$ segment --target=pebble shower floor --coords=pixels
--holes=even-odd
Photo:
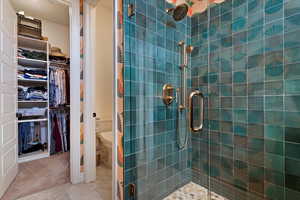
[[[195,183],[191,182],[190,182],[169,195],[169,196],[164,199],[165,200],[209,200],[208,196],[208,190],[205,188]],[[210,200],[229,200],[213,192],[211,192],[211,198]]]

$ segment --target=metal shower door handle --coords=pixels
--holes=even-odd
[[[192,91],[189,97],[190,115],[190,127],[191,131],[196,132],[201,131],[203,129],[204,113],[203,108],[204,110],[204,97],[202,93],[198,90],[194,90],[196,91]],[[197,96],[200,96],[200,125],[196,127],[194,125],[194,107],[193,98]]]

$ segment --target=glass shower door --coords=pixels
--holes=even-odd
[[[192,181],[196,190],[191,192],[196,194],[199,199],[209,200],[210,196],[210,187],[209,178],[210,170],[209,145],[210,147],[209,140],[207,119],[208,115],[206,111],[205,106],[207,106],[207,97],[204,96],[204,88],[200,87],[192,89],[189,95],[189,115],[188,117],[189,121],[188,125],[191,135],[191,143],[192,159],[191,163],[192,177]]]

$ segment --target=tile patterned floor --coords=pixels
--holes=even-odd
[[[192,182],[190,182],[177,190],[164,199],[165,200],[209,200],[208,195],[209,194],[207,189],[199,185]],[[211,197],[210,200],[227,200],[227,199],[213,192],[210,193]]]
[[[37,193],[18,199],[19,200],[112,200],[112,170],[108,168],[104,167],[97,167],[97,179],[95,182],[87,184],[81,184],[73,185],[69,183],[59,186]]]

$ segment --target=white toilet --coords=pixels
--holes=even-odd
[[[109,132],[101,132],[97,134],[97,139],[99,140],[100,160],[100,164],[104,164],[106,166],[111,168],[112,166],[112,146],[113,136],[111,131]]]
[[[102,120],[97,120],[96,123],[96,141],[97,141],[96,145],[96,149],[97,153],[96,154],[96,158],[97,166],[101,165],[105,165],[107,167],[111,168],[112,166],[112,146],[113,142],[112,125],[112,121],[110,120],[100,121]]]

